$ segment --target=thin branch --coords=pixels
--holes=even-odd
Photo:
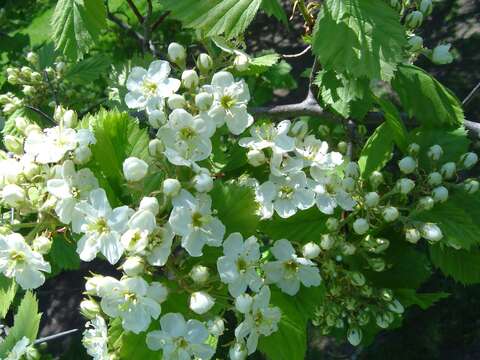
[[[59,103],[56,90],[55,89],[49,78],[47,71],[46,70],[42,73],[44,73],[44,78],[49,88],[52,93],[54,100],[54,101],[57,107],[59,104]]]
[[[46,119],[54,124],[56,124],[55,120],[47,114],[41,110],[35,107],[28,105],[24,105],[24,107],[40,115]]]
[[[462,102],[462,105],[465,106],[467,105],[474,96],[476,92],[480,89],[480,81],[471,91]]]
[[[144,38],[141,34],[134,30],[131,26],[124,22],[119,18],[115,15],[113,13],[107,12],[107,18],[114,23],[127,32],[128,32],[134,36],[137,40],[143,44],[144,40]]]
[[[34,343],[35,345],[46,342],[66,336],[77,332],[80,330],[78,329],[73,329],[66,331],[49,336],[38,339],[34,341]]]
[[[310,45],[305,48],[305,49],[298,53],[294,54],[286,54],[280,55],[284,58],[295,58],[300,57],[306,54],[311,49],[311,45]]]
[[[163,13],[152,26],[151,29],[152,32],[154,32],[163,22],[168,16],[171,13],[168,11],[164,13]]]
[[[139,22],[139,23],[143,23],[144,19],[143,17],[136,6],[133,2],[132,0],[127,0],[127,2],[129,6],[137,18]]]

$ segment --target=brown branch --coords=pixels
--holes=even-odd
[[[112,13],[108,12],[108,8],[107,11],[107,18],[118,26],[122,29],[134,36],[137,40],[143,44],[144,40],[144,38],[141,34],[134,30],[131,26],[124,22],[122,20]]]
[[[151,30],[153,32],[157,29],[170,14],[170,12],[168,11],[164,13],[156,20],[156,22],[152,25]]]
[[[132,0],[126,0],[133,13],[134,13],[137,18],[139,22],[139,23],[143,23],[144,19],[143,17],[136,6],[133,2]]]
[[[462,102],[462,105],[465,106],[467,105],[474,96],[476,92],[480,89],[480,81],[470,92],[465,98]]]

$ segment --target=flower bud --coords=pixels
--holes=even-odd
[[[415,184],[413,180],[406,178],[402,178],[397,181],[396,186],[399,192],[403,194],[407,194],[411,192],[415,186]]]
[[[186,57],[186,51],[184,47],[177,43],[173,42],[171,43],[170,43],[167,50],[169,59],[174,63],[182,67],[185,61]]]
[[[440,240],[444,237],[441,230],[436,224],[432,223],[426,223],[422,225],[421,231],[422,237],[428,240],[435,242]]]
[[[63,73],[66,68],[66,66],[65,62],[60,61],[55,64],[55,69],[59,74]]]
[[[350,344],[354,346],[358,346],[361,342],[363,336],[362,335],[362,331],[360,328],[354,327],[356,328],[352,328],[348,329],[347,336],[347,338]]]
[[[28,97],[32,97],[36,92],[36,88],[30,85],[25,85],[22,87],[22,91],[24,95]]]
[[[359,218],[355,220],[353,224],[353,229],[356,234],[362,235],[366,233],[369,229],[369,224],[367,220],[363,218]]]
[[[207,325],[208,327],[208,331],[214,336],[221,336],[224,332],[225,328],[225,324],[223,319],[218,316],[213,319],[209,321],[208,321]]]
[[[15,184],[7,184],[3,189],[2,194],[2,198],[4,202],[8,205],[12,207],[15,207],[26,200],[26,195],[24,189],[19,186]]]
[[[356,253],[356,246],[350,243],[344,242],[341,246],[341,251],[342,255],[346,256],[350,256]]]
[[[247,70],[249,66],[249,60],[248,56],[242,53],[241,53],[237,55],[234,60],[234,66],[236,70],[241,72]]]
[[[33,52],[28,52],[26,56],[27,61],[33,65],[36,65],[38,63],[39,59],[39,55]]]
[[[350,192],[354,191],[356,183],[354,179],[350,177],[347,177],[342,180],[342,187],[343,187],[345,191]]]
[[[33,240],[32,245],[33,249],[41,254],[47,254],[50,250],[52,245],[52,241],[48,238],[45,236],[38,236]]]
[[[202,111],[207,111],[211,108],[214,99],[212,94],[205,92],[201,92],[195,96],[195,104],[201,112]]]
[[[186,107],[186,102],[185,98],[181,95],[177,94],[173,94],[168,98],[167,102],[168,106],[171,110],[180,109],[182,109]]]
[[[419,9],[424,15],[424,16],[428,16],[432,13],[433,7],[432,0],[422,0],[420,4]]]
[[[253,149],[253,150],[248,151],[247,156],[248,163],[253,166],[256,167],[260,166],[266,163],[267,160],[265,155],[263,151],[261,150],[257,150]]]
[[[305,244],[302,249],[302,253],[305,258],[310,259],[317,258],[320,253],[321,249],[320,248],[317,244],[313,242],[308,242],[310,243]]]
[[[154,216],[158,215],[159,211],[159,204],[157,198],[153,197],[143,197],[139,205],[139,210],[145,210],[151,212]]]
[[[478,161],[478,156],[477,154],[472,152],[469,152],[461,156],[460,161],[463,166],[468,169],[474,166]]]
[[[81,164],[79,165],[86,164],[91,158],[92,154],[91,149],[87,146],[78,146],[74,151],[74,158],[73,160],[75,164]]]
[[[339,226],[339,221],[335,218],[332,217],[328,218],[326,222],[326,226],[329,231],[333,232],[337,230]]]
[[[478,181],[473,179],[467,179],[464,184],[464,188],[467,193],[472,194],[476,193],[478,190],[480,185]]]
[[[420,149],[420,145],[419,145],[416,143],[411,143],[408,147],[408,152],[411,156],[415,156],[419,153]]]
[[[171,197],[175,196],[179,193],[181,189],[181,185],[179,181],[173,178],[169,178],[164,180],[162,187],[164,194]]]
[[[432,192],[432,196],[435,202],[439,202],[440,203],[445,202],[448,198],[449,193],[447,188],[443,186],[439,186],[439,187],[434,188]]]
[[[192,89],[197,87],[199,83],[199,79],[198,75],[195,70],[185,70],[182,74],[181,78],[182,80],[183,86],[188,89]]]
[[[247,359],[248,352],[247,351],[245,344],[236,341],[234,345],[230,347],[229,352],[229,359],[234,360],[243,360]]]
[[[293,125],[290,130],[291,135],[298,138],[304,138],[308,131],[308,122],[304,120],[297,120]]]
[[[24,133],[25,130],[29,124],[29,123],[26,118],[22,117],[23,116],[19,116],[15,118],[15,126],[20,132]]]
[[[206,53],[202,53],[198,56],[197,61],[197,66],[201,73],[207,73],[212,69],[213,65],[213,61],[211,57],[207,54]]]
[[[418,203],[417,208],[423,210],[429,210],[433,208],[434,206],[435,201],[432,197],[428,196],[426,196],[421,198],[420,198]]]
[[[373,270],[377,272],[381,272],[385,270],[386,264],[384,259],[380,258],[369,258],[368,261],[369,265],[372,269]]]
[[[151,139],[148,146],[149,155],[153,157],[161,157],[165,149],[161,140],[157,139]]]
[[[29,78],[31,78],[33,72],[31,68],[27,66],[23,66],[22,68],[21,66],[20,72],[21,76],[28,79]]]
[[[153,110],[147,114],[148,118],[148,122],[151,127],[155,129],[157,129],[161,127],[166,121],[166,116],[164,111],[162,110]]]
[[[193,178],[193,185],[195,189],[199,192],[208,192],[212,190],[213,188],[213,181],[212,177],[208,174],[203,172],[198,174]]]
[[[442,175],[438,172],[433,172],[428,175],[428,184],[431,186],[436,186],[441,184],[443,180]]]
[[[191,294],[189,306],[191,310],[197,314],[201,315],[206,313],[207,312],[212,308],[215,303],[214,299],[207,293],[202,291],[198,291]]]
[[[440,172],[445,179],[449,179],[452,178],[456,171],[456,164],[453,162],[448,162],[441,166]]]
[[[433,49],[432,58],[433,63],[440,65],[442,65],[450,63],[453,61],[453,56],[450,51],[451,44],[445,44],[443,45],[439,45],[437,46]]]
[[[23,152],[23,141],[19,138],[15,136],[11,135],[5,135],[3,139],[4,145],[7,150],[15,154],[22,154]]]
[[[358,164],[355,162],[349,162],[345,169],[345,175],[346,177],[350,177],[355,179],[359,177],[360,172]]]
[[[136,276],[141,274],[144,270],[145,266],[144,262],[142,258],[138,256],[130,256],[129,258],[128,256],[122,266],[123,271],[129,276]]]
[[[384,182],[384,179],[382,173],[378,171],[373,171],[369,178],[369,181],[372,187],[375,189]]]
[[[353,272],[351,273],[350,274],[350,279],[351,283],[355,286],[361,286],[365,285],[366,281],[365,277],[362,273],[358,272]]]
[[[417,35],[413,35],[408,39],[408,43],[410,51],[415,52],[416,52],[422,49],[423,47],[423,39],[422,37]]]
[[[365,195],[365,205],[368,207],[374,207],[378,205],[380,200],[380,196],[375,192],[370,192]]]
[[[438,161],[442,156],[443,154],[443,150],[441,146],[439,145],[434,145],[430,147],[427,153],[428,157],[432,160],[434,161]]]
[[[35,132],[38,133],[42,133],[42,129],[36,124],[29,124],[25,129],[25,135],[28,136],[33,133]]]
[[[99,305],[94,301],[90,300],[83,300],[80,304],[80,311],[82,315],[88,319],[93,319],[99,314],[101,310]]]
[[[347,142],[343,141],[340,141],[337,145],[337,149],[340,153],[345,154],[347,152],[348,146]]]
[[[27,162],[23,164],[23,171],[22,171],[24,175],[28,180],[32,180],[34,176],[38,175],[40,173],[40,169],[41,169],[39,165],[33,162]]]
[[[418,11],[413,11],[407,15],[405,19],[405,24],[408,28],[412,29],[417,27],[421,25],[423,21],[423,16],[422,12]]]
[[[382,215],[385,221],[388,222],[392,222],[398,219],[399,215],[400,215],[398,209],[395,207],[390,206],[390,207],[385,208],[382,213]]]
[[[33,83],[34,82],[38,83],[42,82],[42,75],[38,72],[33,72],[30,77]]]
[[[123,172],[125,179],[129,182],[137,182],[143,179],[147,175],[148,169],[148,164],[144,161],[135,157],[128,157],[123,163]]]
[[[72,110],[66,110],[63,116],[63,125],[67,128],[74,128],[77,124],[78,118],[76,112],[75,112]]]
[[[415,159],[410,156],[407,156],[400,160],[398,164],[401,171],[402,172],[405,174],[410,174],[414,172],[417,166],[417,163]]]
[[[325,250],[329,250],[332,249],[335,244],[335,237],[329,234],[323,234],[321,238],[320,245],[321,249]]]
[[[244,314],[248,312],[252,305],[253,301],[252,297],[247,294],[243,294],[235,298],[235,307],[240,313]]]
[[[328,125],[322,124],[318,126],[318,132],[321,138],[325,138],[329,136],[330,134],[330,127]]]
[[[207,282],[210,276],[208,267],[206,267],[202,265],[195,265],[191,270],[189,274],[192,280],[197,284],[203,284]]]
[[[420,231],[415,228],[409,228],[405,230],[405,239],[409,242],[415,244],[420,240],[421,236]]]
[[[388,309],[393,312],[397,314],[401,314],[404,312],[404,308],[402,304],[397,300],[396,299],[388,305]]]

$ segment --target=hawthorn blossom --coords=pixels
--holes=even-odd
[[[301,157],[295,156],[291,156],[287,153],[274,152],[270,160],[270,171],[272,175],[279,177],[283,177],[290,174],[295,174],[301,171],[304,167],[304,161]]]
[[[275,210],[280,217],[287,218],[292,216],[296,213],[298,209],[303,210],[310,208],[314,205],[314,194],[310,187],[304,172],[298,172],[282,177],[271,175],[268,181],[259,186],[257,193],[257,199],[261,206],[261,211],[264,218],[270,218]]]
[[[171,251],[174,235],[170,225],[167,223],[162,227],[157,227],[151,235],[150,234],[149,240],[147,257],[146,258],[149,264],[156,266],[161,266],[165,265],[171,253]]]
[[[81,201],[75,207],[75,212],[72,222],[72,228],[74,232],[84,234],[77,244],[77,251],[82,261],[90,261],[94,259],[99,251],[101,252],[111,264],[115,264],[120,258],[123,253],[124,248],[120,240],[121,234],[127,229],[128,221],[134,211],[126,206],[118,207],[112,210],[107,198],[104,190],[100,188],[91,191],[87,201]]]
[[[254,291],[258,292],[262,284],[262,280],[258,274],[256,269],[260,256],[260,247],[255,236],[251,236],[244,241],[240,233],[232,233],[225,241],[223,245],[224,252],[224,256],[219,257],[217,261],[217,266],[221,281],[227,284],[230,293],[234,298],[246,292],[248,286]]]
[[[90,321],[85,324],[86,329],[83,333],[82,343],[86,349],[88,355],[89,355],[95,360],[109,360],[110,358],[108,351],[108,330],[107,325],[105,321],[101,316],[98,315]]]
[[[247,112],[247,105],[250,99],[248,87],[244,80],[236,82],[232,74],[225,71],[221,71],[213,75],[211,85],[204,86],[204,91],[211,93],[214,97],[214,101],[211,108],[208,113],[214,120],[219,127],[225,123],[232,134],[238,135],[245,131],[245,129],[252,125],[253,121],[253,117]]]
[[[202,255],[202,249],[205,244],[212,246],[221,246],[225,232],[225,227],[218,218],[211,216],[211,198],[206,194],[197,194],[195,197],[187,191],[182,189],[179,195],[172,199],[173,208],[168,221],[174,233],[182,237],[181,241],[182,247],[186,249],[190,256],[198,257]]]
[[[32,250],[32,249],[26,242],[23,236],[17,233],[12,233],[7,235],[0,235],[0,272],[9,278],[14,278],[17,283],[24,289],[35,289],[42,285],[45,281],[44,272],[50,273],[51,269],[50,264],[44,260],[41,254]]]
[[[6,358],[3,360],[20,360],[24,359],[31,360],[38,358],[38,352],[34,349],[33,344],[30,344],[30,339],[25,336],[23,336],[13,347],[7,354]]]
[[[247,350],[249,355],[253,353],[257,347],[260,335],[268,336],[278,330],[278,323],[281,318],[281,312],[279,308],[270,305],[271,292],[268,286],[263,286],[259,293],[252,297],[248,294],[244,294],[236,298],[235,303],[236,309],[245,316],[244,320],[239,324],[235,330],[235,335],[238,341],[242,341],[246,339]]]
[[[342,180],[336,175],[332,175],[316,177],[315,179],[317,182],[313,189],[316,195],[316,204],[319,210],[323,213],[329,215],[333,214],[334,210],[338,206],[347,211],[352,211],[357,203],[352,197],[344,188],[342,185]]]
[[[122,327],[137,334],[148,329],[152,318],[157,319],[161,312],[161,308],[160,304],[166,300],[167,294],[167,289],[161,284],[157,282],[153,282],[149,284],[141,277],[136,277],[124,278],[120,280],[108,277],[108,281],[102,281],[98,287],[97,292],[101,299],[100,305],[103,311],[109,316],[114,318],[119,316],[122,320]]]
[[[288,120],[284,120],[276,126],[271,123],[266,123],[254,126],[250,128],[251,137],[246,137],[239,140],[239,146],[255,150],[263,150],[269,148],[275,153],[284,153],[295,150],[295,139],[287,134],[292,123]]]
[[[267,263],[263,266],[266,276],[267,283],[274,283],[284,292],[292,296],[298,292],[300,287],[300,283],[307,287],[320,285],[321,279],[319,271],[314,262],[308,259],[296,256],[295,250],[288,240],[284,239],[275,242],[274,246],[271,248],[271,252],[277,260]]]
[[[320,175],[324,172],[334,169],[337,166],[343,164],[343,158],[341,154],[337,152],[328,152],[329,147],[327,142],[319,140],[313,135],[308,135],[295,149],[296,153],[304,159],[305,165],[311,167],[310,171]]]
[[[155,351],[162,349],[163,360],[186,360],[194,358],[205,360],[211,359],[216,351],[213,348],[205,343],[209,336],[208,330],[202,322],[192,319],[186,321],[181,313],[168,313],[160,318],[161,330],[152,331],[147,334],[146,341],[148,348]]]
[[[33,157],[37,163],[43,164],[56,163],[63,159],[68,152],[75,150],[78,144],[78,138],[77,133],[74,129],[58,127],[48,128],[41,132],[34,131],[29,134],[25,141],[24,149],[25,153]]]
[[[67,160],[55,170],[57,170],[56,178],[47,181],[47,191],[57,199],[55,210],[61,222],[65,224],[71,223],[75,206],[79,201],[87,199],[89,192],[99,186],[98,182],[93,173],[90,169],[84,168],[76,171],[73,163],[71,160]]]

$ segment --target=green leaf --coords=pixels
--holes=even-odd
[[[469,251],[463,250],[457,250],[447,247],[442,247],[439,245],[429,246],[430,258],[433,264],[443,272],[446,276],[450,276],[455,280],[465,285],[475,284],[480,283],[480,250],[476,248]]]
[[[319,242],[321,235],[327,232],[325,222],[328,217],[315,207],[307,210],[298,212],[293,216],[286,219],[282,219],[276,215],[272,219],[260,221],[260,230],[267,235],[273,240],[285,239],[301,243],[306,243],[311,241],[315,242]]]
[[[79,257],[76,251],[76,245],[64,236],[59,235],[53,238],[52,246],[48,255],[48,260],[52,266],[52,273],[57,273],[63,270],[74,270],[79,269],[80,265]]]
[[[42,70],[48,67],[53,65],[56,57],[55,46],[52,42],[48,42],[38,49],[37,53],[39,57],[39,66]]]
[[[138,360],[161,360],[162,358],[160,351],[153,351],[149,349],[146,345],[146,332],[137,334],[129,332],[122,335],[122,344],[120,354],[119,354],[121,359]]]
[[[244,76],[249,75],[258,75],[263,73],[267,71],[275,65],[277,64],[280,59],[280,55],[276,53],[271,53],[254,58],[250,60],[248,69],[239,73]]]
[[[398,148],[404,153],[406,153],[408,148],[408,133],[406,128],[404,124],[401,119],[400,114],[394,105],[390,101],[383,99],[376,99],[384,113],[385,119],[392,133],[393,139]]]
[[[362,149],[358,163],[363,178],[368,178],[373,171],[382,169],[391,158],[393,154],[393,142],[394,144],[393,134],[389,125],[385,122],[379,126],[369,138]]]
[[[403,49],[406,44],[406,35],[397,12],[382,0],[328,0],[323,3],[322,10],[318,17],[313,36],[313,50],[319,59],[324,69],[348,74],[353,77],[365,77],[372,79],[390,80],[393,76],[398,63],[404,60]]]
[[[395,296],[405,308],[414,305],[418,305],[422,310],[426,310],[437,302],[441,300],[450,296],[450,294],[445,292],[427,293],[418,293],[413,289],[396,289],[395,292]]]
[[[165,8],[170,11],[173,17],[181,21],[184,26],[204,31],[206,36],[212,36],[224,34],[229,39],[238,36],[244,32],[255,16],[263,0],[184,0],[180,1],[176,0],[165,0],[161,3]]]
[[[13,280],[2,275],[0,275],[0,320],[4,319],[14,299],[16,293],[17,287]]]
[[[260,337],[258,348],[270,360],[302,360],[305,358],[307,343],[306,328],[308,319],[304,310],[296,301],[297,297],[291,297],[282,293],[275,288],[271,287],[272,294],[271,305],[279,307],[282,313],[282,316],[278,326],[278,331],[267,337],[264,336]]]
[[[212,207],[217,211],[217,215],[222,222],[226,227],[227,233],[241,232],[245,237],[255,234],[259,220],[259,218],[256,214],[257,207],[253,190],[250,187],[242,186],[232,183],[224,183],[220,181],[216,181],[213,189],[210,194],[212,198]]]
[[[270,16],[274,16],[275,18],[281,22],[286,25],[288,24],[288,18],[286,13],[280,1],[278,0],[263,0],[261,4],[261,8]]]
[[[418,122],[424,126],[433,127],[443,126],[446,127],[456,127],[461,126],[464,120],[464,114],[460,103],[453,93],[425,71],[413,65],[400,65],[395,77],[392,82],[392,86],[397,93],[404,108],[408,113],[410,117],[415,117]]]
[[[83,60],[76,63],[68,69],[64,76],[65,79],[69,80],[74,81],[80,84],[86,84],[91,82],[95,80],[103,73],[107,70],[111,63],[110,59],[106,56],[101,54]]]
[[[24,337],[28,338],[32,341],[36,340],[41,316],[38,312],[38,304],[35,296],[28,290],[23,298],[14,318],[14,324],[4,341],[0,343],[0,358],[5,358],[8,353],[15,345],[19,341]]]
[[[56,46],[55,48],[72,60],[76,60],[82,56],[97,39],[100,33],[106,26],[106,9],[102,0],[58,0],[52,19],[53,37]]]

